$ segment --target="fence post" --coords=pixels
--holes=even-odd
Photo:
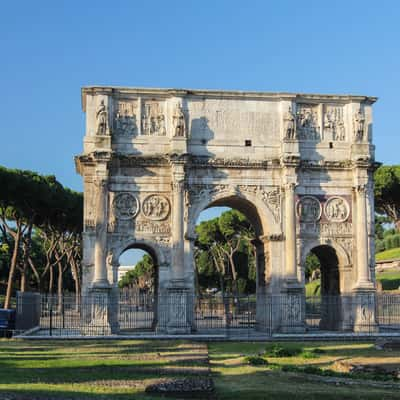
[[[62,327],[64,330],[65,326],[65,313],[64,298],[62,300]]]
[[[49,335],[52,336],[52,324],[53,310],[52,299],[50,299],[50,307],[49,324]]]

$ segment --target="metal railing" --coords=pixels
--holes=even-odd
[[[277,333],[300,333],[306,334],[321,332],[353,332],[374,333],[378,332],[400,333],[400,294],[378,294],[305,297],[300,295],[228,296],[195,296],[188,292],[154,295],[150,293],[131,293],[126,291],[113,295],[97,295],[85,296],[78,299],[75,295],[55,296],[42,295],[40,311],[40,334],[52,336],[61,335],[67,336],[125,334],[154,334],[168,332],[169,328],[182,329],[189,326],[189,331],[201,334],[221,332],[237,335],[253,332],[259,332],[267,336]]]

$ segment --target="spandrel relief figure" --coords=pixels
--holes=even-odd
[[[103,100],[102,99],[96,111],[97,129],[96,133],[98,134],[96,135],[106,135],[107,133],[107,112],[106,107]]]
[[[357,112],[354,118],[354,122],[355,140],[360,142],[364,140],[365,119],[365,117],[363,113],[361,107]]]
[[[185,117],[182,108],[180,104],[177,104],[173,117],[174,137],[185,137],[186,135],[186,128]]]
[[[289,107],[284,116],[284,135],[285,139],[292,140],[296,139],[295,120],[295,118],[292,112],[291,107]]]

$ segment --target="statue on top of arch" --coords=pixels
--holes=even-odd
[[[99,105],[96,110],[97,129],[96,134],[101,136],[102,135],[106,135],[107,133],[107,128],[108,124],[107,121],[108,117],[107,113],[106,106],[103,99],[102,99]]]
[[[359,142],[363,141],[364,139],[365,119],[364,113],[363,113],[361,106],[354,117],[354,122],[355,140]]]
[[[173,118],[174,137],[186,137],[186,128],[185,115],[184,115],[182,107],[180,103],[177,103],[174,113]]]
[[[284,138],[288,140],[295,140],[296,138],[296,120],[291,108],[290,106],[289,108],[285,113],[283,118],[284,122]]]

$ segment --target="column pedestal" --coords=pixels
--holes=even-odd
[[[305,301],[304,290],[297,288],[293,288],[291,289],[287,289],[286,293],[279,296],[281,319],[281,327],[280,331],[283,333],[301,333],[305,332]]]
[[[83,304],[89,316],[90,323],[89,323],[83,327],[82,332],[85,335],[92,336],[97,336],[110,335],[112,332],[110,321],[110,287],[101,287],[93,286],[90,290],[88,299]]]
[[[191,332],[191,328],[189,320],[190,314],[190,310],[193,310],[192,298],[188,289],[176,287],[168,288],[166,293],[167,307],[168,319],[166,327],[167,334],[188,334]]]
[[[354,332],[360,332],[375,333],[379,331],[379,327],[376,321],[376,295],[375,290],[368,290],[358,289],[354,291],[353,304]]]

